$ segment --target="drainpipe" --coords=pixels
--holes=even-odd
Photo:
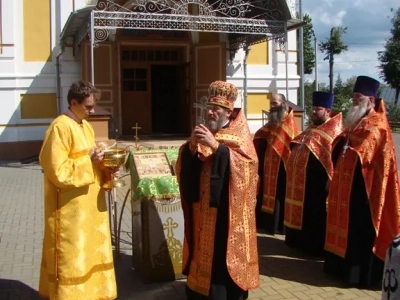
[[[56,85],[57,103],[57,112],[59,116],[61,113],[61,109],[62,105],[61,100],[62,99],[61,92],[61,86],[60,67],[60,57],[64,52],[65,51],[64,47],[61,47],[61,49],[57,55],[56,58],[56,67],[55,65],[56,71]]]
[[[243,63],[244,79],[243,87],[244,93],[244,113],[247,120],[247,110],[248,106],[247,91],[247,58],[251,47],[246,45],[244,48],[245,54]]]

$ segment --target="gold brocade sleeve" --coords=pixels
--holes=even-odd
[[[78,153],[71,154],[70,151],[72,142],[70,133],[71,129],[63,123],[56,123],[51,125],[46,134],[39,157],[40,163],[44,171],[45,176],[58,188],[73,187],[82,187],[94,183],[95,179],[94,172],[91,160],[88,154],[90,149],[85,149]]]

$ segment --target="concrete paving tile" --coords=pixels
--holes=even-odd
[[[264,291],[264,290],[259,288],[259,289],[254,290],[250,290],[249,293],[249,297],[255,297],[253,298],[262,297],[267,297],[268,295],[269,294]]]
[[[270,281],[260,283],[260,287],[272,287],[277,286],[280,284],[273,280]]]
[[[307,290],[302,293],[304,293],[311,296],[312,295],[320,294],[320,293],[324,291],[319,288],[315,287],[314,288]]]
[[[322,291],[323,290],[327,292],[336,290],[332,287],[322,287]]]
[[[273,288],[278,291],[284,289],[282,290],[291,289],[293,287],[291,283],[285,282],[287,283],[278,284],[280,285],[275,285]]]
[[[271,295],[263,299],[274,300],[278,300],[285,299],[285,297],[279,294],[275,295]]]
[[[310,287],[304,286],[294,286],[296,287],[292,287],[288,290],[291,290],[289,291],[293,293],[298,292],[302,292],[310,289],[308,288]]]
[[[336,297],[346,295],[342,293],[334,290],[335,291],[326,292],[322,292],[318,293],[318,295],[325,299],[331,297]]]
[[[298,299],[303,300],[312,299],[309,297],[311,296],[304,293],[301,291],[292,291],[292,294]]]
[[[294,295],[288,290],[282,289],[278,290],[277,290],[279,294],[283,296],[285,299],[289,298],[293,298]]]
[[[270,287],[263,287],[259,289],[262,290],[265,294],[270,295],[275,295],[279,294],[278,291],[277,292],[274,288]]]
[[[349,293],[349,294],[340,295],[336,296],[336,299],[342,300],[343,298],[343,300],[346,299],[357,299],[359,298],[358,295],[357,295],[353,293]]]
[[[0,166],[0,186],[5,187],[2,191],[0,206],[0,279],[0,299],[6,299],[10,296],[8,292],[4,294],[4,287],[17,286],[25,285],[24,293],[10,295],[15,298],[35,300],[39,299],[37,295],[43,235],[43,178],[40,168],[25,167],[21,166],[12,168]],[[302,256],[298,252],[290,250],[284,243],[284,236],[280,235],[273,236],[259,232],[258,236],[260,240],[259,246],[260,260],[260,288],[249,293],[249,300],[298,299],[302,300],[339,299],[380,299],[380,291],[374,291],[355,289],[346,289],[340,281],[326,276],[322,271],[322,261]],[[176,300],[185,299],[185,280],[159,284],[143,284],[131,267],[131,235],[130,202],[128,201],[123,215],[121,233],[123,256],[121,263],[116,263],[119,300]],[[127,189],[123,188],[117,191],[119,199],[118,206],[119,212],[121,207],[120,203],[125,196]],[[400,145],[400,134],[398,140]]]
[[[355,294],[359,297],[364,297],[369,295],[363,290],[358,289],[354,288],[350,288],[347,290],[351,292],[351,293]]]

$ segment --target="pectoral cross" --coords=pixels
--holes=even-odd
[[[344,156],[347,151],[348,147],[349,149],[348,140],[345,145],[343,147],[343,155],[341,156]]]
[[[299,148],[299,150],[302,149],[303,146],[306,138],[305,134],[301,140]]]
[[[137,144],[139,139],[138,136],[138,130],[142,128],[140,127],[138,127],[138,123],[137,122],[135,127],[132,127],[132,129],[135,129],[135,137],[134,135],[135,141],[135,148],[138,149],[138,144]]]
[[[193,104],[193,107],[197,109],[199,109],[198,115],[196,115],[196,125],[205,124],[205,119],[204,117],[205,111],[207,108],[207,102],[208,100],[206,96],[204,96],[200,98],[199,102]]]

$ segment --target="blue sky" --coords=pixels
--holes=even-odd
[[[360,75],[367,75],[382,81],[379,77],[379,71],[376,66],[379,64],[377,52],[384,50],[385,39],[390,38],[391,20],[393,13],[389,10],[392,8],[397,9],[400,5],[400,0],[302,0],[303,14],[307,13],[311,16],[314,29],[318,40],[325,41],[328,37],[333,26],[340,26],[347,27],[347,33],[343,37],[343,41],[349,46],[349,50],[335,57],[334,74],[335,80],[339,73],[344,81],[350,77]],[[324,55],[318,51],[318,81],[328,83],[329,66],[328,61],[323,61]],[[306,79],[314,80],[314,74],[306,77]]]

